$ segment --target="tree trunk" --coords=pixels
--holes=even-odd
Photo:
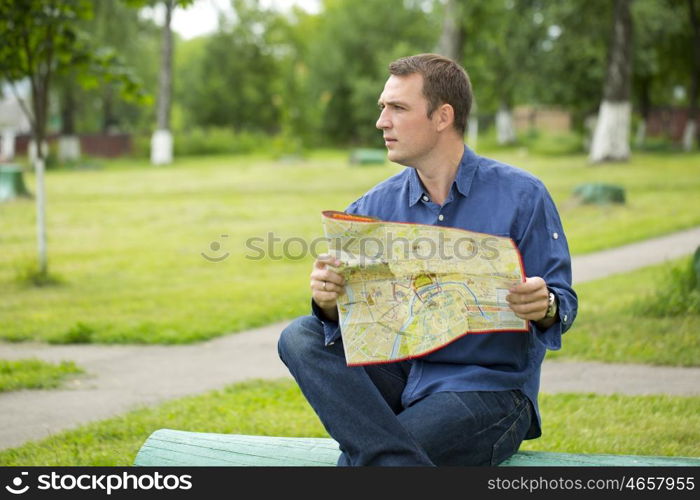
[[[60,162],[71,161],[77,161],[80,157],[80,142],[75,133],[75,108],[74,87],[71,82],[65,81],[63,87],[63,93],[61,103],[61,132],[58,145],[58,158]]]
[[[472,150],[476,150],[477,146],[479,125],[478,118],[478,106],[475,98],[473,96],[471,110],[467,122],[467,141],[469,145]]]
[[[643,147],[646,139],[646,125],[649,117],[651,106],[650,90],[651,86],[651,77],[640,78],[639,87],[639,105],[640,121],[638,125],[635,137],[635,144],[637,148]]]
[[[511,109],[504,101],[496,115],[497,143],[503,145],[514,144],[516,137],[513,116]]]
[[[102,108],[102,118],[101,131],[105,134],[110,134],[119,131],[119,120],[114,111],[114,89],[112,85],[107,85],[104,89],[101,96]]]
[[[32,123],[32,133],[36,147],[36,156],[33,162],[35,170],[36,182],[35,190],[36,210],[36,223],[38,258],[38,275],[45,278],[48,274],[46,215],[45,184],[44,179],[46,150],[45,141],[46,118],[48,109],[48,97],[49,75],[40,73],[31,79],[32,95],[32,104],[34,115]]]
[[[165,22],[163,28],[162,51],[157,112],[157,129],[152,136],[151,147],[151,162],[155,165],[168,164],[172,162],[172,136],[170,130],[170,116],[172,81],[172,41],[171,20],[176,0],[165,0]]]
[[[459,0],[447,0],[445,6],[442,29],[439,45],[439,50],[441,54],[456,61],[461,62],[463,51],[464,31]]]
[[[646,140],[646,119],[642,118],[638,123],[636,132],[635,137],[635,144],[637,148],[643,148]]]
[[[695,4],[695,0],[687,0],[689,11],[689,16],[693,31],[693,45],[692,49],[693,55],[693,66],[689,98],[689,112],[683,136],[683,147],[685,151],[689,151],[693,149],[697,133],[698,113],[698,95],[700,92],[700,22],[698,18],[697,8]]]
[[[463,19],[463,13],[461,0],[446,0],[441,34],[438,49],[439,53],[461,64],[466,36]],[[477,107],[475,98],[472,95],[472,106],[467,121],[468,144],[472,149],[476,149],[478,136],[478,126]]]
[[[627,160],[629,156],[629,134],[631,107],[629,98],[630,94],[632,55],[632,21],[630,9],[631,0],[616,0],[613,30],[606,76],[603,92],[603,100],[599,109],[599,114],[589,156],[590,161],[594,162]]]
[[[45,167],[45,159],[48,153],[47,147],[45,147],[46,127],[49,107],[49,91],[54,61],[53,56],[54,28],[50,24],[46,27],[45,36],[45,45],[47,53],[44,63],[38,66],[37,71],[30,79],[30,83],[32,94],[32,105],[34,116],[32,123],[32,131],[36,145],[36,158],[34,162],[36,178],[35,194],[36,204],[38,259],[38,277],[45,279],[48,275],[48,262],[46,216],[46,202],[44,177]]]

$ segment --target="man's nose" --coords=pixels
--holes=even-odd
[[[376,128],[381,129],[391,128],[390,127],[390,121],[387,116],[386,113],[386,108],[381,111],[376,123]]]

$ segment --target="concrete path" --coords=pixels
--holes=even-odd
[[[639,268],[678,258],[693,253],[700,245],[700,226],[691,229],[607,250],[575,257],[572,261],[573,284],[597,279],[614,274],[626,272]]]
[[[18,344],[0,343],[0,359],[17,359],[34,357],[48,361],[71,360],[86,370],[87,375],[74,378],[63,389],[19,391],[0,394],[0,449],[17,446],[29,440],[39,439],[78,425],[120,414],[141,406],[156,404],[172,398],[199,393],[251,378],[267,378],[290,377],[277,355],[276,342],[279,333],[287,323],[283,322],[262,328],[221,337],[199,344],[183,346],[118,346],[84,345],[51,346],[43,344],[23,343]],[[700,368],[680,368],[639,365],[616,365],[592,362],[547,361],[543,366],[542,391],[547,393],[566,392],[595,392],[599,393],[700,395]],[[700,245],[700,227],[688,231],[574,259],[574,281],[578,283],[652,264],[691,253]],[[610,259],[618,265],[608,266]]]

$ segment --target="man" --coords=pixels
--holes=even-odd
[[[283,331],[278,344],[278,352],[331,436],[339,443],[342,452],[338,465],[496,465],[515,453],[523,440],[541,435],[537,400],[541,365],[546,349],[560,349],[562,334],[571,326],[577,312],[577,297],[571,286],[570,255],[557,210],[542,182],[526,172],[477,155],[462,143],[472,98],[470,81],[465,71],[453,61],[434,54],[423,54],[396,60],[389,67],[390,75],[379,99],[380,115],[376,125],[383,133],[389,159],[408,168],[381,183],[349,206],[347,212],[378,217],[384,220],[448,226],[513,238],[521,253],[527,279],[511,289],[507,299],[516,316],[530,321],[530,331],[467,335],[430,354],[412,360],[360,367],[346,366],[339,329],[336,301],[344,286],[342,275],[326,268],[340,263],[329,255],[317,258],[311,273],[312,315],[296,319]]]

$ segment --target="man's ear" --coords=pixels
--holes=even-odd
[[[445,103],[440,106],[436,109],[435,113],[437,113],[437,130],[440,132],[452,126],[454,122],[454,111],[453,107],[449,104]]]

